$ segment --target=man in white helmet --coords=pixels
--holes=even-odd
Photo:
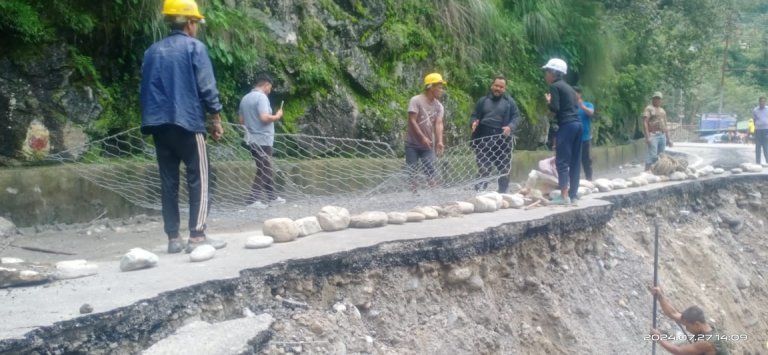
[[[167,253],[180,253],[184,248],[179,232],[180,222],[179,203],[180,163],[184,161],[189,199],[189,237],[186,247],[188,253],[201,244],[209,244],[218,249],[226,246],[225,242],[206,238],[205,231],[209,202],[209,167],[205,140],[206,126],[205,117],[207,112],[212,118],[212,138],[219,139],[223,134],[220,113],[222,109],[211,62],[205,44],[194,38],[203,19],[194,0],[165,0],[163,7],[163,13],[172,30],[169,36],[152,45],[145,53],[141,71],[140,101],[142,116],[141,133],[153,135],[161,182],[161,199],[164,228],[169,240]]]
[[[577,193],[579,185],[583,128],[577,112],[578,102],[576,91],[562,79],[567,72],[567,63],[561,59],[552,58],[541,68],[545,70],[545,79],[550,85],[549,93],[545,94],[549,109],[554,115],[558,125],[558,129],[555,140],[556,164],[558,175],[558,183],[561,194],[552,200],[551,204],[570,204],[578,198]]]

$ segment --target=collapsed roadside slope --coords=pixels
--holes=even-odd
[[[539,220],[505,224],[476,233],[446,237],[388,243],[312,259],[292,261],[263,268],[244,270],[239,278],[213,281],[174,291],[120,309],[84,317],[35,330],[22,339],[0,341],[0,353],[136,353],[166,337],[185,324],[198,319],[213,322],[241,317],[246,307],[256,313],[268,313],[276,318],[269,335],[251,341],[251,353],[360,353],[405,354],[475,353],[494,354],[613,354],[646,353],[651,345],[644,338],[650,328],[651,298],[645,288],[652,282],[654,222],[661,226],[660,282],[668,297],[679,309],[695,303],[703,307],[708,317],[727,334],[748,339],[728,342],[733,354],[765,354],[768,335],[768,294],[764,277],[767,271],[768,245],[765,236],[766,174],[733,176],[669,185],[651,190],[609,196],[612,205],[565,212]],[[677,327],[661,316],[661,330],[673,333]]]
[[[353,352],[412,354],[478,353],[487,354],[613,354],[647,353],[652,345],[645,338],[651,325],[652,302],[646,287],[652,284],[654,224],[658,221],[661,233],[660,282],[668,298],[681,310],[694,303],[704,308],[709,320],[735,340],[728,343],[733,354],[765,354],[768,337],[768,292],[765,281],[768,246],[765,236],[764,186],[734,179],[720,179],[613,197],[613,215],[609,222],[580,228],[578,219],[601,219],[601,210],[573,217],[572,225],[565,221],[562,229],[541,230],[534,238],[522,238],[519,243],[455,261],[445,260],[426,261],[407,267],[368,270],[350,275],[335,275],[318,289],[306,288],[307,280],[287,280],[277,291],[284,297],[309,302],[309,309],[291,311],[278,318],[274,343],[286,342],[289,346],[272,345],[265,353],[297,352],[295,342],[307,342],[310,352],[331,353],[344,349]],[[660,315],[661,330],[681,337],[676,325]],[[488,238],[500,237],[510,232],[502,229],[488,231]],[[334,311],[334,301],[346,305],[346,312]],[[318,346],[310,342],[324,339],[330,343]]]

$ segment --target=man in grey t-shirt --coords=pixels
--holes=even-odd
[[[249,208],[257,208],[262,209],[272,205],[285,203],[285,200],[277,196],[274,189],[273,172],[271,158],[275,132],[274,123],[283,117],[282,107],[273,115],[268,96],[272,89],[273,81],[268,75],[257,76],[254,89],[242,98],[239,108],[240,123],[245,126],[245,141],[255,162],[257,171],[252,184],[251,195],[245,200]]]
[[[422,165],[428,178],[429,187],[437,186],[436,174],[434,165],[435,153],[442,154],[444,148],[443,139],[443,123],[444,109],[438,98],[442,96],[446,83],[439,73],[431,73],[424,78],[424,92],[411,98],[408,108],[408,124],[405,148],[406,162],[409,172],[410,188],[413,193],[417,192],[416,174],[419,169]]]

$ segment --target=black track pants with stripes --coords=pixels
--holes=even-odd
[[[152,134],[155,142],[161,185],[162,212],[164,224],[164,229],[169,238],[175,238],[179,236],[180,215],[179,206],[180,162],[184,162],[186,170],[187,189],[189,197],[189,225],[190,237],[204,236],[209,204],[209,167],[204,134],[190,132],[176,125],[164,125],[155,128]]]

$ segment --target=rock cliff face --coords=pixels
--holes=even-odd
[[[382,140],[393,145],[401,144],[402,137],[400,133],[405,126],[405,111],[407,103],[394,100],[377,99],[381,90],[391,90],[393,85],[418,91],[420,80],[427,65],[404,65],[398,62],[392,69],[393,75],[385,74],[387,63],[381,59],[394,44],[387,44],[386,17],[388,3],[384,0],[377,0],[364,2],[342,0],[330,1],[268,1],[247,11],[264,23],[278,43],[291,49],[281,49],[289,57],[272,56],[270,65],[285,83],[278,86],[276,94],[288,96],[296,84],[301,85],[327,69],[329,75],[318,83],[331,89],[312,93],[295,122],[297,132],[314,135]],[[294,63],[296,58],[316,58],[317,62]],[[402,120],[391,116],[392,112],[401,112]]]
[[[82,145],[87,139],[80,126],[87,124],[99,116],[102,109],[92,88],[72,83],[70,79],[76,70],[71,66],[67,50],[62,46],[51,46],[44,49],[38,54],[25,59],[0,57],[0,128],[0,165],[12,165],[15,159],[37,160],[45,157],[48,153],[59,152]]]
[[[286,118],[278,124],[278,129],[293,133],[384,141],[397,148],[402,146],[408,99],[419,92],[423,75],[440,70],[450,82],[459,74],[449,61],[438,61],[436,51],[449,35],[440,28],[434,4],[411,1],[397,2],[390,0],[293,0],[257,2],[230,0],[223,3],[203,3],[203,9],[212,16],[199,37],[208,45],[225,105],[225,118],[237,117],[237,104],[256,73],[269,72],[278,79],[271,99],[274,107],[285,101]],[[131,43],[126,52],[134,53],[135,58],[124,61],[135,65],[118,66],[113,51],[99,51],[98,36],[93,35],[86,45],[68,43],[42,46],[0,55],[0,125],[4,128],[0,133],[0,165],[10,165],[23,160],[38,160],[82,145],[88,138],[85,133],[97,120],[116,117],[130,127],[138,123],[137,108],[116,112],[107,102],[119,101],[122,106],[136,105],[135,96],[142,50],[166,30],[158,23],[158,32],[132,34],[141,39]],[[466,87],[452,86],[443,101],[446,108],[446,139],[448,143],[467,135],[464,120],[472,101]],[[93,61],[98,83],[80,78],[81,66],[76,63],[83,56]]]

